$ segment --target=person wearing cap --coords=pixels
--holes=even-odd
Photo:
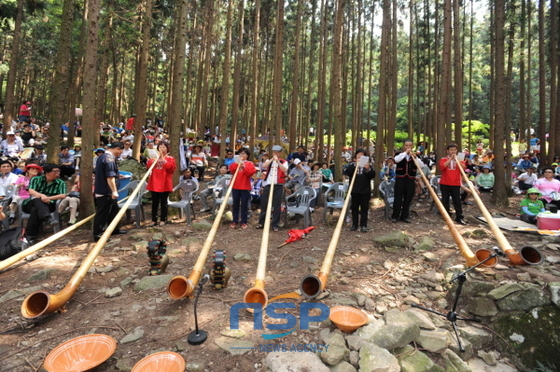
[[[483,168],[483,173],[479,174],[476,178],[476,183],[478,187],[478,189],[482,192],[490,192],[492,191],[494,186],[495,178],[494,174],[490,172],[491,168],[487,165],[486,164]]]
[[[23,101],[22,104],[19,109],[19,122],[31,123],[31,110],[32,109],[31,102],[27,101]]]
[[[118,187],[119,173],[117,161],[123,150],[124,146],[122,142],[113,142],[105,152],[98,157],[95,168],[95,178],[94,191],[96,211],[93,226],[93,240],[97,242],[108,226],[114,219],[118,212],[119,208],[117,200],[118,196]],[[117,227],[112,234],[124,234],[127,232]]]
[[[68,146],[61,146],[61,150],[59,154],[59,164],[61,172],[61,178],[66,179],[72,176],[75,172],[74,159],[74,155],[70,153]]]
[[[527,191],[527,195],[523,198],[520,204],[520,217],[522,221],[533,224],[537,224],[537,215],[546,211],[543,202],[539,199],[542,195],[538,189],[534,188],[529,188]]]
[[[229,167],[230,174],[235,174],[235,173],[239,167],[237,175],[232,187],[233,208],[233,220],[230,226],[233,230],[240,223],[241,229],[246,229],[248,226],[248,208],[250,200],[251,178],[256,171],[256,169],[253,162],[248,160],[250,153],[248,149],[243,148],[238,151],[239,161],[237,162],[234,161]]]
[[[27,200],[30,196],[28,189],[30,181],[33,177],[38,176],[43,171],[42,167],[36,164],[31,163],[26,165],[24,169],[24,174],[19,176],[16,180],[15,183],[17,190],[15,194],[12,199],[11,203],[9,207],[9,223],[10,225],[14,223],[18,207],[18,202],[21,200]]]
[[[464,161],[460,161],[457,156],[458,146],[453,143],[446,146],[447,156],[440,159],[439,164],[439,168],[441,172],[440,187],[442,195],[442,203],[448,214],[450,214],[450,206],[449,199],[452,198],[456,216],[455,217],[455,222],[462,225],[467,225],[464,220],[461,197],[461,191],[462,179],[459,167],[465,168],[466,166]]]
[[[66,197],[67,190],[66,183],[59,178],[60,174],[60,168],[57,164],[48,163],[43,167],[44,175],[33,177],[29,183],[29,190],[30,198],[23,201],[22,210],[30,215],[26,227],[25,238],[30,245],[34,245],[36,236],[40,233],[42,221],[50,226],[59,223],[50,215],[56,210],[56,201]]]
[[[17,140],[14,131],[8,131],[4,140],[0,144],[0,150],[2,150],[4,155],[11,158],[17,158],[23,150],[23,146],[21,142]]]
[[[46,163],[47,157],[45,153],[44,152],[44,146],[41,144],[35,144],[34,149],[29,160],[43,167]]]
[[[281,205],[285,182],[288,165],[286,160],[280,158],[282,150],[281,145],[273,145],[272,150],[273,154],[272,158],[264,162],[263,167],[263,191],[261,197],[261,210],[258,223],[255,229],[262,229],[264,226],[269,197],[270,193],[271,183],[274,183],[272,199],[273,208],[272,213],[272,219],[271,223],[273,231],[278,232],[281,214]],[[276,168],[276,179],[272,179],[275,172],[274,167]]]
[[[103,148],[96,148],[98,149],[94,149],[93,167],[93,170],[95,170],[97,162],[98,157],[105,153],[105,149]]]
[[[100,133],[100,143],[105,146],[112,142],[114,138],[114,134],[109,126],[104,125]]]
[[[379,176],[381,180],[390,179],[394,179],[396,175],[396,166],[395,161],[393,157],[388,157],[385,162],[385,164],[382,168]]]
[[[203,182],[205,169],[208,165],[207,158],[206,160],[206,155],[203,151],[203,147],[201,143],[197,143],[193,146],[191,154],[190,162],[195,165],[198,171],[198,178],[199,182]]]
[[[228,168],[229,169],[232,163],[233,164],[234,162],[234,155],[233,150],[232,150],[228,148],[226,151],[224,162],[224,163]]]
[[[531,161],[528,154],[524,154],[517,164],[517,169],[521,171],[526,171],[528,168],[533,167],[534,167],[534,163]]]
[[[375,176],[375,171],[367,161],[363,166],[360,165],[360,159],[367,154],[365,149],[360,148],[356,150],[354,157],[354,162],[349,163],[348,165],[344,170],[344,174],[350,178],[354,177],[354,173],[356,173],[355,179],[353,187],[350,191],[351,195],[352,226],[350,230],[354,231],[358,230],[358,226],[360,226],[360,232],[368,232],[367,226],[369,207],[369,202],[371,195],[371,181]]]
[[[526,169],[526,171],[517,177],[518,185],[519,189],[522,191],[526,191],[531,188],[533,187],[534,183],[538,180],[538,176],[535,172],[535,167],[530,167]]]
[[[267,151],[261,150],[261,152],[258,157],[258,161],[257,168],[262,172],[264,169],[263,164],[269,159],[269,155]]]
[[[301,163],[302,162],[305,162],[307,159],[307,154],[305,150],[304,146],[300,145],[301,146],[298,146],[296,151],[289,155],[287,160],[290,162],[290,169],[293,169],[298,164],[295,164],[295,159],[299,159]]]
[[[395,156],[396,170],[394,193],[394,200],[392,218],[393,223],[400,221],[407,223],[410,223],[410,205],[414,196],[416,185],[417,166],[412,156],[413,143],[412,140],[405,140],[403,146],[403,150]]]
[[[289,172],[288,177],[288,181],[285,183],[284,188],[286,195],[290,195],[302,186],[304,185],[305,181],[309,175],[309,171],[305,168],[303,166],[304,163],[298,158],[295,158],[292,163],[293,167]]]

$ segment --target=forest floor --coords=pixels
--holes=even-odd
[[[227,265],[233,273],[228,287],[222,291],[214,291],[207,284],[198,302],[198,319],[200,328],[208,332],[208,340],[198,347],[186,344],[187,335],[194,329],[193,299],[171,300],[163,288],[135,292],[134,282],[146,276],[149,267],[145,247],[139,247],[139,241],[148,240],[159,231],[169,240],[167,252],[172,259],[165,275],[188,275],[207,237],[208,231],[195,231],[179,219],[161,228],[124,226],[130,233],[117,237],[107,244],[84,279],[79,289],[61,311],[34,319],[25,319],[21,315],[22,296],[3,302],[0,317],[0,371],[35,372],[40,370],[45,357],[54,347],[71,338],[91,333],[107,334],[120,341],[127,335],[143,330],[143,336],[135,342],[119,344],[114,355],[94,371],[100,372],[126,370],[150,353],[165,350],[178,351],[189,364],[189,370],[222,371],[265,371],[264,360],[267,354],[256,349],[240,355],[232,355],[215,343],[230,327],[230,306],[243,300],[244,291],[253,286],[263,231],[254,229],[258,213],[254,210],[249,230],[231,229],[226,221],[220,225],[213,248],[227,250]],[[416,240],[427,234],[435,241],[433,252],[440,261],[429,264],[440,273],[446,267],[465,263],[440,216],[430,211],[431,199],[414,199],[412,223],[392,223],[384,218],[383,201],[373,200],[367,233],[351,232],[346,225],[341,235],[328,284],[331,300],[336,294],[360,292],[377,301],[368,289],[374,284],[385,289],[396,281],[385,262],[418,263],[424,260],[411,247],[392,254],[375,245],[372,238],[393,231],[405,231]],[[19,263],[0,274],[0,297],[13,290],[28,292],[35,286],[56,294],[66,284],[93,245],[90,231],[77,230],[39,252],[36,259]],[[318,227],[305,239],[276,249],[286,238],[288,229],[302,227],[293,221],[276,233],[271,231],[269,244],[266,291],[269,298],[299,289],[300,280],[304,275],[317,273],[329,244],[334,227],[321,222],[323,209],[318,207],[313,214],[313,224]],[[477,206],[465,206],[467,226],[457,226],[462,234],[478,229],[487,233],[483,238],[465,239],[472,250],[497,245],[488,226],[473,219],[481,214]],[[498,270],[500,280],[517,280],[516,275],[522,271],[538,277],[545,274],[534,267],[525,266],[512,270],[504,258],[500,268],[485,268],[486,278],[499,282],[491,275]],[[319,340],[319,327],[308,331],[300,330],[285,338],[284,343],[313,342]],[[510,207],[498,210],[489,203],[490,195],[484,194],[483,198],[491,213],[499,213],[514,219],[521,196],[511,197]],[[513,246],[518,248],[528,243],[544,240],[540,236],[513,232],[504,232]],[[245,339],[258,344],[263,343],[259,330],[253,330],[249,314],[241,314],[241,329],[247,333]],[[126,277],[133,280],[132,285],[122,286],[122,295],[111,298],[104,296],[107,290],[118,286]],[[31,281],[33,275],[43,269],[55,269],[39,281]],[[401,310],[407,307],[400,295],[394,294],[393,306]],[[236,253],[250,254],[250,260],[233,260]],[[196,213],[197,218],[210,218],[209,213]],[[560,256],[560,252],[547,250],[546,255]],[[211,258],[207,259],[206,271],[211,267]]]

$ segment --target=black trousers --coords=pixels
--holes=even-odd
[[[392,219],[408,219],[410,216],[410,206],[414,196],[415,190],[415,179],[406,177],[396,177],[394,192],[394,199]]]
[[[168,211],[168,197],[171,192],[157,192],[151,191],[152,201],[152,221],[157,222],[158,207],[161,205],[161,216],[160,220],[166,223]]]
[[[250,191],[246,190],[232,189],[233,205],[233,223],[238,223],[247,224],[248,216],[248,207],[250,196]]]
[[[456,214],[455,220],[457,221],[463,219],[463,214],[461,196],[461,190],[460,186],[453,186],[440,184],[440,188],[442,196],[442,203],[446,210],[449,215],[450,213],[450,207],[449,198],[452,198]]]
[[[101,236],[107,227],[114,219],[118,213],[119,209],[117,199],[112,199],[111,195],[104,195],[106,196],[96,197],[95,200],[96,212],[94,220],[93,233],[94,237]],[[118,225],[114,230],[119,230]]]
[[[27,223],[25,236],[36,237],[40,232],[42,227],[41,225],[43,221],[50,217],[50,213],[54,212],[56,207],[56,203],[50,203],[46,204],[39,198],[34,198],[27,203],[23,204],[22,208],[24,212],[31,214]]]
[[[351,193],[351,199],[352,221],[352,225],[358,227],[358,218],[360,215],[360,227],[367,227],[367,225],[369,206],[370,194],[363,194]]]
[[[281,205],[283,193],[283,184],[274,184],[273,195],[273,199],[272,222],[271,224],[273,228],[279,226],[281,214]],[[263,188],[263,192],[261,196],[261,211],[259,217],[259,224],[264,226],[266,214],[268,201],[270,192],[270,185],[268,185]]]

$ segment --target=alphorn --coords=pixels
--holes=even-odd
[[[308,275],[304,276],[300,283],[300,290],[303,296],[310,299],[316,297],[326,289],[328,277],[343,225],[344,224],[351,193],[359,167],[357,162],[348,190],[337,224],[335,228],[327,251],[319,273],[317,276],[313,275]]]
[[[186,297],[191,297],[202,275],[202,271],[219,226],[221,222],[224,211],[227,206],[229,197],[231,194],[234,182],[241,167],[238,167],[231,180],[228,188],[214,221],[203,247],[195,264],[188,278],[181,275],[173,277],[167,284],[167,292],[170,298],[177,300]]]
[[[117,226],[121,219],[136,196],[144,183],[157,163],[155,160],[152,165],[139,183],[123,206],[97,242],[86,257],[80,267],[73,276],[65,287],[59,293],[52,295],[45,291],[37,291],[30,294],[23,302],[21,308],[22,315],[26,318],[36,318],[41,315],[51,313],[57,310],[65,304],[73,295],[76,292],[88,271],[108,240],[113,231]]]
[[[423,181],[426,185],[429,191],[433,201],[434,201],[438,208],[453,237],[461,254],[465,259],[468,267],[476,265],[479,261],[476,256],[468,246],[462,235],[459,232],[435,191],[430,186],[429,182],[424,174],[416,156],[412,153],[411,155],[417,167],[417,172],[419,172]],[[491,260],[486,262],[483,266],[492,266]]]
[[[264,289],[265,284],[266,268],[267,254],[269,241],[271,213],[274,194],[274,186],[277,182],[278,163],[274,161],[271,171],[271,179],[272,181],[270,185],[269,197],[267,203],[267,210],[265,214],[265,220],[263,228],[263,233],[261,242],[261,246],[256,276],[254,286],[246,291],[244,295],[244,303],[260,303],[263,309],[265,308],[268,302],[268,296]]]
[[[501,249],[508,258],[512,264],[519,265],[538,265],[542,263],[543,257],[539,251],[533,247],[529,246],[525,246],[520,249],[520,251],[516,251],[510,244],[496,223],[481,199],[473,185],[468,178],[462,167],[459,167],[463,178],[465,179],[477,204],[488,224]],[[477,250],[477,257],[480,261],[489,256],[489,253],[484,251],[478,252]]]

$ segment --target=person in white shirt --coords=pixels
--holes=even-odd
[[[133,151],[131,147],[132,143],[129,141],[124,141],[124,150],[123,150],[121,155],[119,158],[119,160],[123,160],[127,159],[132,158]]]
[[[533,187],[534,183],[537,181],[538,177],[535,172],[535,168],[533,167],[529,167],[526,171],[517,177],[518,185],[518,186],[521,191],[525,191]]]
[[[5,188],[10,185],[14,185],[17,180],[19,176],[13,173],[12,174],[13,165],[9,160],[5,160],[0,162],[0,199],[5,196]]]

